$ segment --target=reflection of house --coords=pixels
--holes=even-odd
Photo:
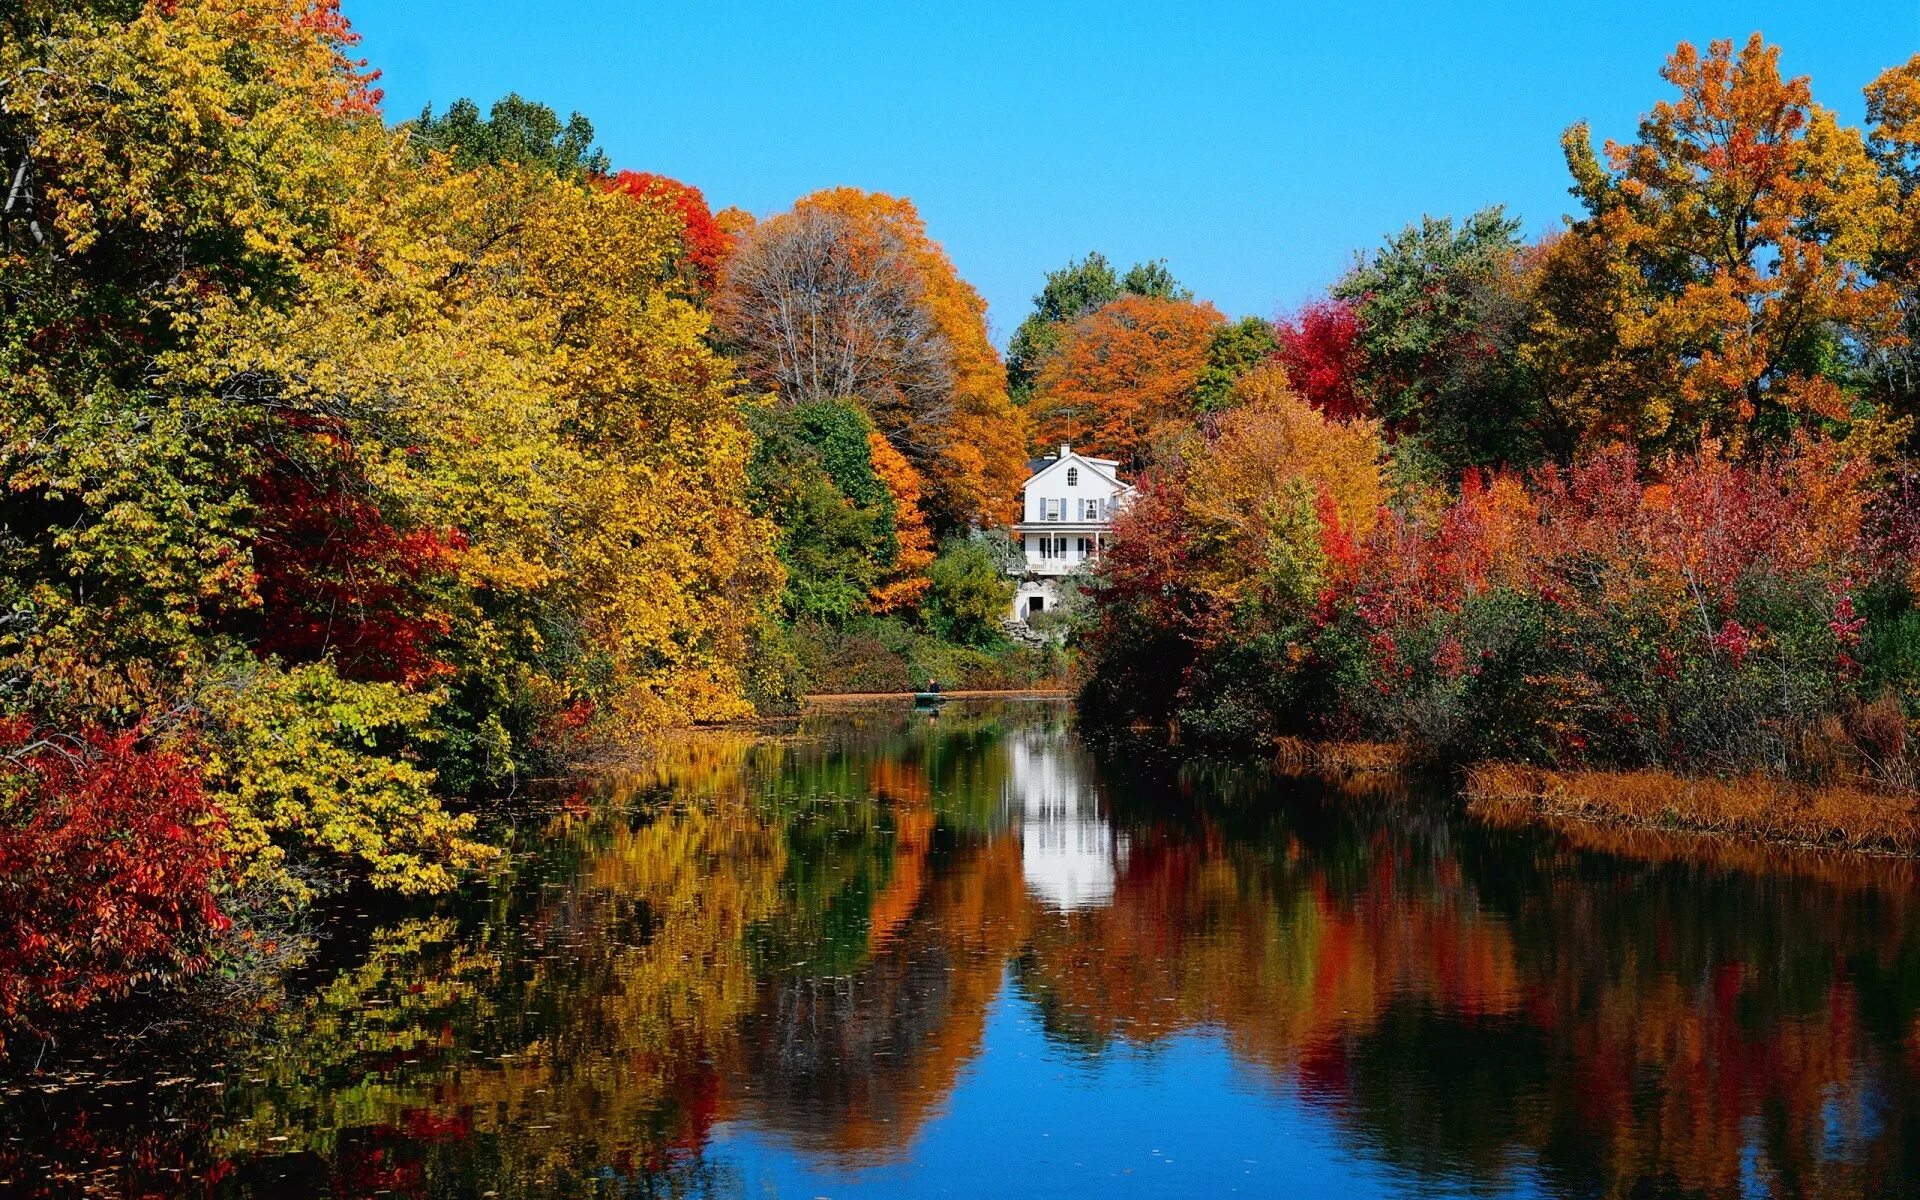
[[[1065,911],[1104,906],[1112,901],[1119,868],[1125,865],[1127,844],[1098,813],[1095,796],[1081,765],[1068,755],[1065,739],[1036,731],[1008,738],[1007,747],[1010,758],[1009,791],[1016,804],[1021,828],[1022,873],[1029,891],[1046,906]]]
[[[1118,478],[1116,461],[1082,456],[1063,443],[1056,454],[1030,463],[1031,474],[1022,491],[1022,519],[1013,526],[1014,538],[1025,554],[1011,616],[1018,621],[1059,605],[1061,579],[1099,555],[1110,534],[1114,512],[1133,489]]]

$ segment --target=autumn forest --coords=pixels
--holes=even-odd
[[[438,895],[502,867],[501,804],[545,779],[656,747],[669,731],[791,714],[811,695],[949,688],[1074,690],[1086,734],[1240,756],[1288,744],[1378,746],[1446,778],[1500,764],[1528,795],[1572,776],[1747,780],[1784,804],[1828,804],[1812,839],[1920,850],[1920,58],[1892,65],[1866,91],[1864,125],[1845,125],[1761,36],[1681,46],[1647,69],[1643,120],[1624,143],[1565,132],[1570,216],[1537,237],[1503,209],[1421,216],[1358,252],[1326,294],[1291,311],[1230,318],[1158,260],[1113,263],[1094,249],[1048,273],[997,349],[985,305],[908,198],[839,185],[764,215],[711,208],[698,185],[607,158],[588,119],[515,94],[391,113],[334,0],[0,0],[0,1052],[34,1048],[82,1014],[215,978],[240,991],[288,968],[312,907],[340,894]],[[1005,620],[1021,558],[1007,533],[1032,456],[1062,443],[1117,461],[1134,491],[1099,562],[1073,577],[1070,601],[1024,632]]]

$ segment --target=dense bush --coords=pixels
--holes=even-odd
[[[1571,468],[1465,478],[1456,496],[1402,495],[1357,544],[1336,518],[1304,522],[1320,551],[1271,532],[1250,546],[1200,538],[1188,493],[1216,466],[1218,440],[1187,458],[1174,478],[1150,484],[1108,563],[1089,691],[1090,713],[1178,723],[1189,738],[1242,745],[1282,732],[1401,740],[1432,761],[1510,760],[1562,766],[1658,765],[1691,772],[1764,771],[1792,777],[1847,772],[1902,784],[1912,777],[1904,730],[1920,699],[1920,651],[1904,553],[1888,553],[1890,519],[1878,511],[1873,470],[1847,443],[1804,441],[1778,455],[1736,463],[1710,443],[1697,454],[1665,457],[1646,472],[1625,448],[1585,456]],[[1311,590],[1279,585],[1275,564],[1308,560]],[[1220,597],[1204,583],[1233,575],[1234,564],[1264,571]]]
[[[116,998],[139,986],[188,976],[206,967],[210,938],[228,923],[215,897],[226,871],[218,810],[203,791],[195,764],[180,753],[143,746],[133,734],[94,730],[77,737],[43,733],[21,717],[0,721],[0,1050],[9,1025],[35,1027],[52,1015],[78,1010],[104,998]]]

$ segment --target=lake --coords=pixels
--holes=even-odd
[[[497,816],[512,862],[458,894],[415,904],[340,903],[316,955],[265,1007],[245,997],[55,1058],[0,1090],[0,1191],[243,1196],[593,1196],[1890,1195],[1920,1192],[1920,876],[1909,861],[1770,850],[1652,834],[1488,826],[1432,790],[1381,780],[1331,781],[1083,744],[1064,703],[952,702],[936,717],[889,705],[822,711],[774,734],[705,733],[675,743],[642,773],[544,789]]]

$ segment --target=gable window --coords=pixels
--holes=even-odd
[[[1077,487],[1078,479],[1078,474],[1077,467],[1069,467],[1066,476],[1066,485],[1070,487]]]

